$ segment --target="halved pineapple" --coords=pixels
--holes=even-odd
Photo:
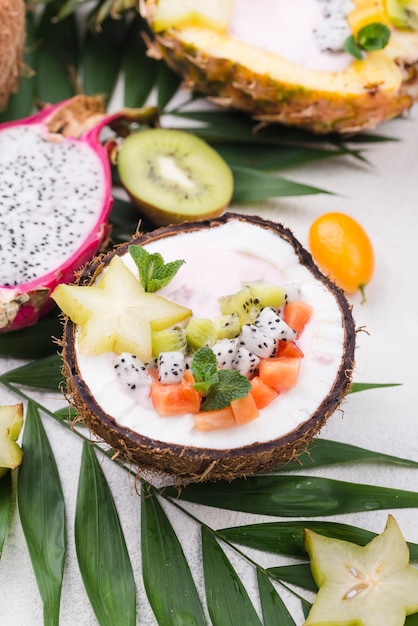
[[[333,6],[320,0],[302,0],[297,3],[275,0],[260,0],[256,3],[245,0],[227,0],[209,3],[202,0],[142,0],[141,11],[155,33],[155,39],[151,46],[151,54],[164,59],[172,68],[183,76],[185,87],[205,93],[217,104],[244,111],[263,122],[277,122],[309,129],[318,133],[339,132],[350,133],[370,128],[409,109],[418,97],[418,33],[413,30],[415,26],[413,0],[358,0],[336,3],[347,10],[342,22],[339,16],[338,28],[344,27],[344,33],[356,35],[361,28],[376,22],[385,24],[391,31],[389,44],[383,49],[365,53],[362,60],[355,59],[341,49],[327,50],[318,46],[318,31],[329,37],[324,22],[326,13],[325,6]],[[400,29],[394,15],[393,3],[412,19],[403,23],[404,29]],[[337,31],[332,21],[329,33]]]

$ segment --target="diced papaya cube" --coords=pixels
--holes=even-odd
[[[276,356],[286,356],[294,358],[304,358],[304,353],[300,348],[294,341],[288,340],[286,341],[280,340],[276,353]]]
[[[230,404],[235,420],[238,425],[246,423],[260,416],[259,411],[254,398],[249,392],[247,395],[238,399],[232,400]]]
[[[256,405],[259,410],[267,406],[278,396],[279,392],[271,387],[267,385],[263,382],[259,376],[255,376],[250,380],[251,386],[250,394],[253,396]]]
[[[184,377],[179,383],[171,384],[165,384],[161,383],[157,380],[153,380],[151,384],[151,398],[155,409],[160,416],[170,416],[190,413],[195,414],[200,410],[201,398],[200,393],[193,387],[194,381],[189,379],[189,377]]]
[[[195,414],[195,426],[200,431],[209,431],[217,429],[228,428],[236,425],[235,418],[231,407],[230,405],[221,409],[209,411],[201,411]]]
[[[286,304],[283,310],[283,319],[292,329],[296,331],[296,338],[300,337],[306,325],[312,316],[313,312],[313,307],[306,303],[294,300]]]
[[[289,389],[295,386],[298,378],[301,359],[282,356],[281,357],[266,359],[261,359],[259,367],[259,375],[262,381],[267,385],[279,391],[286,389]]]

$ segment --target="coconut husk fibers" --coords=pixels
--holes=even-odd
[[[140,234],[131,241],[123,244],[107,254],[96,258],[83,269],[78,278],[78,285],[90,285],[114,255],[124,255],[131,244],[142,245],[166,237],[203,228],[215,228],[231,220],[241,220],[273,231],[292,245],[301,262],[334,296],[340,309],[345,333],[345,351],[333,387],[309,419],[297,428],[278,439],[227,450],[219,450],[185,447],[151,439],[120,425],[99,406],[84,381],[78,368],[75,346],[76,340],[76,325],[67,318],[62,342],[64,364],[63,370],[67,383],[67,393],[69,400],[76,408],[80,419],[90,428],[92,432],[120,453],[127,462],[138,467],[138,474],[145,470],[155,475],[170,475],[174,481],[183,483],[222,479],[230,480],[260,472],[293,460],[306,449],[308,444],[339,406],[349,390],[354,363],[355,337],[356,333],[350,306],[341,290],[319,271],[309,254],[295,238],[289,229],[280,224],[253,216],[244,216],[228,213],[218,218],[159,228],[151,233]]]
[[[25,7],[24,0],[0,0],[0,110],[4,109],[9,99],[9,95],[17,90],[20,78],[22,75],[24,65],[23,60],[23,55],[25,36]]]

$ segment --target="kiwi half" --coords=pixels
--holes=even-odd
[[[221,214],[230,201],[233,193],[233,179],[231,170],[221,156],[203,140],[189,132],[167,129],[148,129],[134,132],[124,140],[118,152],[117,165],[120,180],[133,202],[150,221],[158,226],[172,224],[194,219],[215,217]]]
[[[283,260],[283,276],[286,283],[295,280],[301,283],[306,299],[314,308],[311,345],[304,357],[305,372],[295,388],[295,395],[282,394],[250,424],[218,431],[211,440],[211,433],[198,434],[191,425],[189,435],[183,439],[179,432],[190,416],[162,418],[157,415],[149,421],[158,425],[158,435],[122,423],[129,409],[107,389],[96,370],[96,362],[91,364],[90,372],[120,409],[123,404],[123,413],[118,417],[95,391],[77,347],[77,325],[66,319],[63,340],[64,373],[67,381],[67,395],[76,408],[80,417],[95,434],[121,453],[128,462],[138,466],[138,472],[150,472],[181,483],[220,479],[229,480],[267,470],[275,465],[289,462],[299,455],[341,403],[350,387],[354,363],[355,329],[350,307],[342,291],[319,270],[308,253],[287,228],[280,224],[257,217],[228,213],[218,218],[185,223],[161,228],[140,236],[88,264],[78,278],[78,285],[91,285],[115,255],[126,256],[130,245],[146,246],[148,250],[161,250],[162,256],[170,246],[186,254],[188,242],[203,255],[203,248],[208,245],[214,260],[219,256],[221,241],[228,255],[232,245],[238,246],[250,263],[256,263],[256,252],[275,269]],[[215,268],[198,266],[195,280],[205,290],[204,272],[213,273]],[[137,407],[134,414],[140,416],[141,408]],[[313,396],[307,404],[309,393]]]

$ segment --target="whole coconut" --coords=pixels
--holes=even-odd
[[[19,79],[22,74],[23,64],[23,52],[25,36],[25,7],[24,0],[0,0],[0,110],[4,109],[8,101],[9,95],[17,90]]]

